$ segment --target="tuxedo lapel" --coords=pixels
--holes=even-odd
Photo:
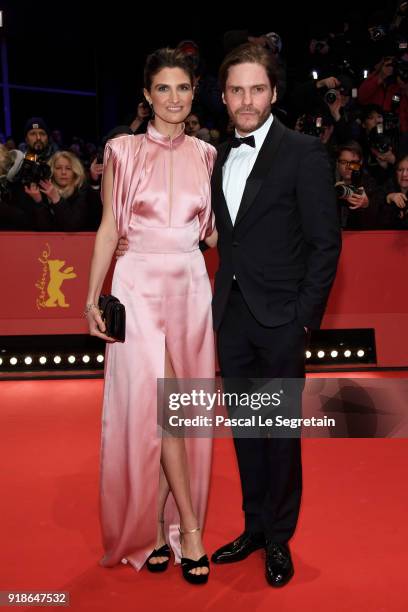
[[[274,117],[273,122],[263,143],[251,172],[247,180],[240,205],[235,222],[235,226],[241,221],[253,203],[272,165],[273,158],[277,151],[286,128]]]
[[[227,226],[232,232],[233,226],[223,190],[223,166],[228,156],[231,149],[231,143],[227,142],[224,146],[219,149],[212,176],[212,193],[213,207],[224,220],[224,221]]]

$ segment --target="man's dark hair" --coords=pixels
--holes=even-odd
[[[245,43],[229,52],[224,59],[219,70],[219,80],[222,91],[225,91],[226,82],[227,80],[230,67],[244,63],[250,63],[259,64],[264,67],[268,76],[272,90],[276,86],[277,80],[276,64],[273,55],[266,48],[250,43]]]
[[[192,62],[188,55],[183,54],[180,50],[168,48],[161,48],[150,54],[147,58],[144,69],[144,86],[146,90],[150,91],[152,83],[153,77],[164,68],[179,68],[187,74],[192,85],[194,85],[195,80],[194,67]]]
[[[361,161],[363,158],[363,151],[359,143],[355,141],[349,141],[349,142],[339,146],[337,149],[337,153],[336,158],[338,159],[343,151],[347,151],[352,153],[358,156]]]
[[[361,113],[360,117],[362,122],[363,122],[367,119],[375,112],[381,115],[382,116],[384,115],[384,111],[382,107],[376,104],[368,104],[361,107]]]

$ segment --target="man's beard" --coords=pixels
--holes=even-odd
[[[29,145],[28,147],[28,151],[35,154],[41,154],[45,152],[47,148],[48,145],[45,144],[41,142],[37,142],[33,144],[35,145]]]
[[[240,131],[244,133],[249,133],[254,131],[260,128],[266,121],[270,115],[270,109],[266,110],[262,113],[254,109],[240,109],[230,116],[233,121],[236,128]],[[247,111],[254,113],[251,119],[251,124],[245,123],[240,121],[240,113]]]

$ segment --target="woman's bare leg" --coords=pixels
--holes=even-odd
[[[181,531],[187,531],[193,529],[199,526],[192,505],[187,459],[184,438],[165,437],[162,441],[162,464],[165,475],[176,502],[180,516]],[[182,538],[182,548],[183,556],[197,561],[205,553],[202,542],[200,530],[192,533],[185,533]],[[167,349],[165,350],[165,378],[175,378],[175,374]],[[207,567],[191,569],[192,574],[207,574],[209,571]]]

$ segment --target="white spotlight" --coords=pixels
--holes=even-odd
[[[365,351],[361,349],[357,351],[357,356],[360,357],[364,357],[365,353]]]
[[[90,359],[89,355],[85,355],[82,357],[82,361],[85,363],[89,363]]]
[[[338,355],[338,351],[336,350],[332,350],[330,354],[332,358],[336,358]]]
[[[61,362],[61,357],[59,355],[55,355],[53,360],[55,364],[60,364]]]
[[[0,365],[2,365],[3,361],[1,357],[0,360]]]
[[[43,365],[47,362],[47,358],[45,356],[41,356],[39,359],[40,364]]]
[[[68,362],[71,364],[75,363],[76,359],[75,356],[71,355],[68,358]]]
[[[19,362],[18,361],[16,357],[12,357],[11,359],[10,357],[10,363],[11,365],[15,365]]]
[[[312,355],[312,354],[308,349],[306,352],[306,359],[310,359]]]
[[[26,356],[28,357],[25,357],[24,361],[26,365],[30,365],[32,362],[32,358],[30,356]]]
[[[98,360],[96,361],[100,363],[104,362],[104,356],[100,354],[99,354],[96,359]]]
[[[323,350],[319,350],[321,351],[318,351],[317,355],[320,359],[324,357],[325,356],[325,352]]]
[[[344,356],[347,358],[349,358],[351,355],[351,351],[349,350],[345,350],[344,352]]]

